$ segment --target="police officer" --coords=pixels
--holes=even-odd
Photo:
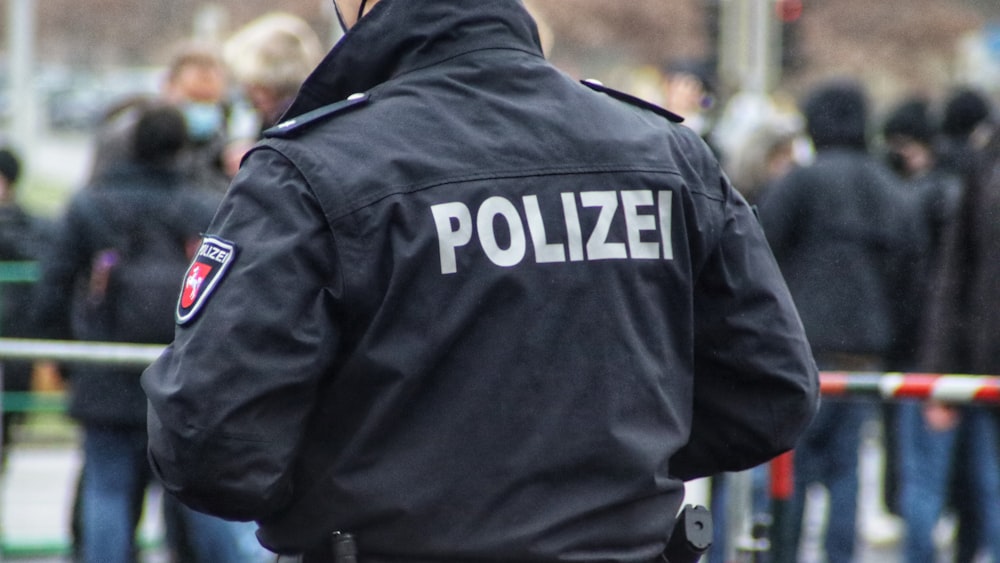
[[[346,34],[306,82],[285,118],[248,154],[187,274],[178,304],[176,341],[141,379],[149,397],[150,461],[166,489],[194,508],[225,517],[259,522],[258,540],[275,552],[328,562],[331,533],[351,533],[362,563],[405,561],[654,561],[663,550],[688,479],[755,466],[792,447],[817,407],[817,372],[797,314],[753,212],[727,181],[705,144],[673,114],[595,83],[577,83],[545,62],[533,21],[519,0],[338,0]]]

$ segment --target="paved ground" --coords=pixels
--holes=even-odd
[[[33,448],[16,451],[9,461],[8,471],[4,477],[0,503],[0,526],[5,553],[0,555],[0,559],[7,561],[37,560],[30,556],[45,554],[51,555],[65,551],[69,543],[69,517],[79,458],[74,448]],[[145,518],[142,525],[142,536],[146,544],[158,545],[162,536],[160,522],[154,518]],[[149,494],[147,514],[156,514],[159,503],[158,490]],[[163,560],[151,549],[146,563]],[[50,557],[41,560],[62,561],[69,559],[61,557]]]

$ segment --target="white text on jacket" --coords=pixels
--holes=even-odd
[[[561,193],[561,210],[565,231],[550,239],[537,195],[525,195],[520,200],[521,208],[508,198],[497,196],[486,199],[474,212],[463,202],[442,203],[431,207],[438,237],[442,275],[458,273],[458,251],[478,239],[479,246],[489,260],[499,267],[514,267],[526,258],[529,236],[536,263],[552,263],[605,260],[673,260],[672,219],[673,191],[631,190],[627,191],[590,191],[577,194],[571,192]],[[596,220],[588,233],[584,233],[580,209],[597,209]],[[616,221],[623,221],[627,238],[625,242],[613,242],[608,238]],[[508,236],[499,242],[495,226],[500,222],[505,223]],[[560,239],[566,242],[549,242]]]

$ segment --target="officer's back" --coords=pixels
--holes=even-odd
[[[336,529],[356,534],[364,560],[653,560],[660,552],[683,496],[683,479],[756,464],[789,447],[815,407],[815,373],[797,316],[751,212],[725,180],[703,142],[666,112],[596,85],[582,86],[550,66],[541,55],[531,19],[516,0],[489,3],[382,0],[334,49],[304,87],[290,114],[248,158],[208,234],[234,251],[210,296],[179,312],[183,322],[173,349],[143,376],[151,408],[151,453],[166,486],[205,511],[261,521],[260,540],[277,551],[307,551]],[[221,355],[213,353],[211,339],[234,323],[240,327]],[[197,398],[225,388],[221,416]],[[229,441],[230,431],[261,444]],[[194,478],[210,468],[217,479]]]

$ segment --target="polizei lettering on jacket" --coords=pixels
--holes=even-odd
[[[226,262],[228,259],[231,251],[218,247],[206,245],[203,245],[198,252],[198,256],[201,257],[218,262]]]
[[[431,207],[438,237],[442,275],[458,273],[458,252],[474,251],[477,246],[491,262],[500,267],[515,267],[527,258],[529,241],[537,264],[606,260],[673,260],[672,227],[673,191],[634,190],[630,191],[590,191],[577,194],[570,192],[560,194],[561,206],[544,214],[537,195],[526,195],[517,200],[496,196],[488,198],[475,209],[462,202],[442,203]],[[542,217],[558,210],[563,219],[561,233],[548,233]],[[618,221],[623,221],[626,240],[622,242],[612,241],[609,236]],[[580,216],[585,208],[597,217],[586,230]]]

